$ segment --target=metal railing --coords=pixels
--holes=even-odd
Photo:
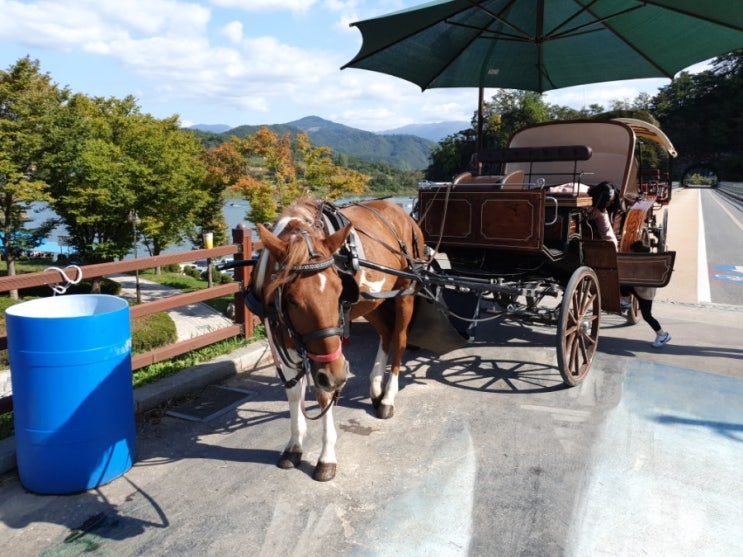
[[[234,270],[234,282],[205,288],[194,292],[177,294],[161,299],[130,306],[130,318],[135,318],[233,294],[235,311],[232,325],[181,341],[132,356],[132,369],[136,370],[151,364],[172,358],[226,339],[241,336],[248,339],[253,336],[254,318],[246,308],[243,299],[243,291],[249,280],[250,269],[246,266],[236,266]],[[232,230],[233,244],[207,249],[201,249],[115,262],[94,264],[77,267],[71,266],[63,269],[72,283],[80,278],[93,279],[115,274],[131,272],[185,262],[233,255],[235,260],[250,259],[255,248],[260,246],[253,243],[250,229],[241,226]],[[54,285],[60,283],[60,272],[54,268],[43,271],[0,277],[0,293],[47,285]],[[0,414],[12,411],[12,395],[0,398]],[[7,350],[7,334],[0,336],[0,350]],[[79,277],[78,268],[83,276]]]

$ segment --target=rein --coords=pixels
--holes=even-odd
[[[284,350],[280,351],[276,345],[274,332],[267,319],[265,323],[269,346],[279,378],[284,384],[285,389],[290,389],[295,387],[299,383],[302,388],[300,409],[307,420],[317,420],[321,418],[337,403],[340,393],[335,391],[329,404],[320,410],[317,415],[312,416],[307,413],[305,402],[305,396],[307,383],[306,378],[309,367],[306,356],[302,358],[302,362],[290,362],[288,353]],[[291,379],[287,380],[282,367],[282,363],[297,370],[297,374]],[[341,355],[342,344],[339,344],[336,358]],[[305,353],[311,360],[313,355]]]

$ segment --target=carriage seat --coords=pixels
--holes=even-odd
[[[470,172],[465,172],[458,175],[454,178],[453,183],[455,186],[460,184],[477,185],[500,186],[500,189],[523,189],[525,176],[523,170],[516,170],[505,175],[476,175]]]

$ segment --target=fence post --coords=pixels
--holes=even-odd
[[[243,325],[245,339],[247,339],[253,336],[253,315],[248,311],[243,297],[244,293],[248,286],[250,278],[250,268],[246,266],[234,267],[234,272],[235,280],[239,281],[242,286],[240,292],[235,293],[234,297],[235,315],[235,322]],[[237,227],[232,229],[233,242],[239,246],[238,253],[234,255],[235,261],[252,258],[252,232],[248,227],[241,223]]]

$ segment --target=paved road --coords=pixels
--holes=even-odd
[[[662,351],[650,348],[651,332],[643,323],[629,327],[620,316],[604,315],[598,356],[588,377],[578,388],[563,389],[555,363],[555,329],[514,324],[487,325],[473,345],[439,357],[425,351],[409,352],[394,419],[379,422],[370,411],[365,376],[377,345],[366,322],[354,322],[348,356],[355,375],[337,409],[339,469],[335,481],[321,484],[310,479],[320,442],[317,424],[311,423],[306,456],[299,470],[284,471],[273,466],[288,437],[287,404],[270,364],[227,379],[227,384],[253,392],[253,399],[205,424],[167,417],[140,416],[137,426],[137,463],[125,476],[95,490],[71,496],[39,496],[26,493],[13,473],[0,479],[0,552],[5,555],[205,555],[490,556],[494,555],[585,556],[743,556],[743,531],[740,527],[742,482],[738,469],[743,458],[743,312],[740,307],[697,303],[695,296],[656,303],[654,312],[675,337]],[[697,294],[702,278],[677,263],[676,290]],[[692,196],[673,196],[679,214],[697,210]],[[680,234],[669,230],[671,245],[687,245]],[[678,258],[697,262],[699,252]]]

